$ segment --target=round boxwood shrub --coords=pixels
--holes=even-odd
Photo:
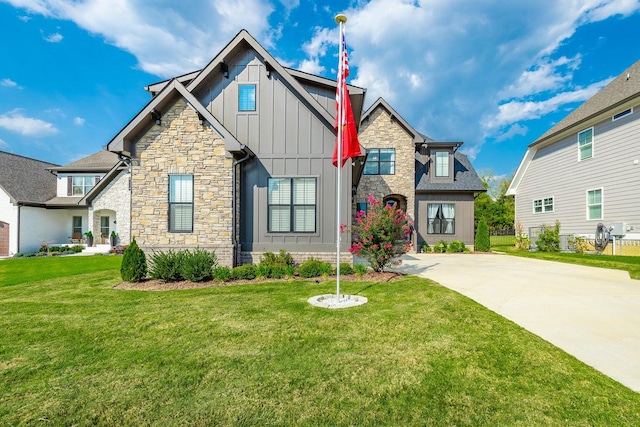
[[[218,266],[220,267],[215,267],[213,270],[213,275],[214,279],[218,281],[225,282],[229,281],[231,278],[231,270],[229,267],[225,266]]]
[[[332,268],[330,263],[319,260],[312,257],[300,265],[299,272],[300,277],[307,278],[317,277],[331,274]]]
[[[247,264],[235,267],[231,270],[231,278],[235,279],[254,280],[257,276],[257,267],[253,264]]]
[[[127,248],[124,253],[120,271],[122,279],[127,282],[138,282],[142,280],[146,277],[147,271],[146,257],[144,253],[137,244],[134,238],[131,243]]]

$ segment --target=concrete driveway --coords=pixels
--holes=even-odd
[[[523,327],[635,391],[640,393],[640,281],[631,280],[627,272],[589,267],[496,254],[413,254],[404,256],[402,265],[393,268],[396,270],[429,278],[476,301],[484,306]]]

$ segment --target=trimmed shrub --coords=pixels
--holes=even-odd
[[[457,240],[452,240],[449,244],[449,246],[447,250],[447,252],[452,253],[461,253],[468,252],[468,250],[465,245],[464,242]]]
[[[257,276],[257,267],[253,264],[247,264],[235,267],[231,270],[231,278],[236,279],[254,280]]]
[[[215,267],[213,270],[213,275],[214,279],[218,281],[225,282],[229,281],[231,278],[231,270],[229,267],[223,266],[218,266],[220,267]]]
[[[183,279],[181,271],[181,265],[184,259],[184,251],[176,252],[170,249],[168,252],[153,252],[150,261],[149,273],[152,278],[159,279],[168,282],[178,281]]]
[[[280,249],[279,253],[275,254],[271,252],[266,252],[262,254],[259,265],[288,265],[295,266],[295,262],[292,256],[287,252],[283,249]]]
[[[490,252],[491,248],[490,237],[488,228],[486,220],[483,218],[479,221],[476,233],[474,243],[474,251],[483,252]]]
[[[295,272],[295,262],[292,256],[283,249],[280,249],[279,254],[275,254],[271,252],[266,252],[262,254],[260,262],[257,268],[257,275],[258,277],[279,279],[289,275],[292,276]]]
[[[146,257],[144,253],[137,244],[134,237],[131,243],[124,252],[120,271],[122,279],[127,282],[138,282],[144,279],[147,273],[147,268]]]
[[[542,230],[544,230],[540,233],[536,242],[536,245],[539,250],[543,252],[560,252],[560,240],[559,236],[560,228],[560,222],[556,220],[555,226],[542,225]]]
[[[183,251],[180,267],[180,273],[184,279],[194,282],[199,282],[211,280],[213,276],[213,270],[217,265],[217,257],[214,251],[210,252],[199,248],[192,251],[187,250]]]
[[[434,245],[433,249],[434,253],[444,253],[446,252],[448,247],[447,243],[443,240],[440,241]]]
[[[354,270],[351,264],[347,262],[341,262],[340,264],[340,268],[341,274],[348,275],[353,274],[354,272]]]
[[[299,276],[305,278],[309,278],[329,275],[332,271],[332,267],[330,263],[315,259],[312,257],[300,265],[299,270]]]
[[[422,241],[420,245],[420,252],[423,253],[430,253],[432,250],[428,243],[426,241]]]
[[[354,270],[356,274],[356,275],[360,277],[365,275],[367,273],[368,269],[368,267],[364,264],[355,264],[354,266]]]

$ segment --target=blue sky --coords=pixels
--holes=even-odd
[[[179,4],[166,0],[0,0],[0,150],[63,164],[100,150],[149,100],[144,85],[201,68],[242,28],[246,29],[284,65],[335,79],[338,34],[334,16],[340,12],[348,15],[347,38],[351,70],[350,83],[367,88],[366,108],[382,95],[413,127],[439,141],[464,141],[462,150],[470,156],[476,169],[491,169],[498,177],[513,174],[530,143],[640,58],[640,0],[546,0],[506,2],[491,0],[382,0],[321,3],[304,0],[254,0],[210,1],[182,0]]]

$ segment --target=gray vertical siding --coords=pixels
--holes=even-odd
[[[246,144],[257,156],[242,164],[240,175],[241,183],[239,208],[241,217],[239,229],[242,251],[277,251],[282,248],[298,252],[335,252],[335,232],[336,228],[335,207],[336,169],[331,163],[335,138],[331,124],[327,124],[306,102],[299,98],[275,71],[268,77],[263,63],[254,51],[247,51],[233,58],[226,59],[230,72],[229,79],[220,78],[212,82],[210,87],[197,95],[203,103],[241,143]],[[269,177],[293,177],[298,176],[317,177],[317,218],[316,233],[268,233],[267,222],[267,185]],[[240,83],[257,83],[257,107],[255,112],[237,112],[238,87]],[[351,205],[351,167],[343,169],[342,194],[342,222],[349,223],[349,209]],[[329,94],[316,89],[312,95],[323,105],[330,105]],[[343,249],[348,248],[348,239],[343,239]]]
[[[474,198],[473,194],[467,193],[438,193],[424,194],[418,193],[416,196],[416,215],[417,245],[425,241],[431,246],[442,240],[449,242],[453,240],[458,240],[470,246],[474,245]],[[427,234],[427,205],[431,203],[455,203],[455,234]]]
[[[541,148],[536,152],[517,189],[516,198],[516,220],[522,225],[525,232],[531,227],[547,224],[551,225],[558,219],[561,224],[561,233],[584,234],[594,234],[597,223],[625,222],[640,231],[640,106],[635,106],[632,114],[613,122],[610,117],[594,126],[593,157],[582,161],[578,160],[577,132],[547,147]],[[602,188],[603,202],[603,218],[599,220],[587,220],[586,191]],[[554,212],[533,214],[533,200],[554,197]]]

